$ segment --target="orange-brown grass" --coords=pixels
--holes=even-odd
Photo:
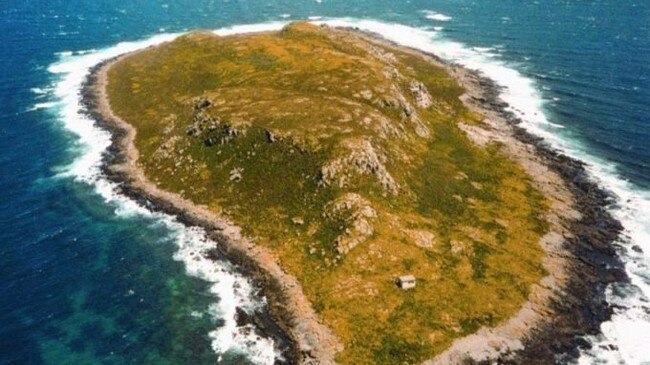
[[[455,338],[472,333],[482,326],[494,326],[516,312],[528,296],[530,286],[544,275],[541,263],[543,252],[537,242],[547,229],[543,216],[546,210],[544,197],[532,188],[523,170],[500,152],[499,146],[475,147],[456,124],[481,122],[457,98],[464,92],[444,69],[416,55],[376,45],[350,34],[298,23],[276,33],[220,37],[204,32],[193,33],[125,59],[110,69],[108,90],[113,111],[138,129],[136,144],[145,174],[158,185],[230,217],[258,244],[272,248],[287,271],[299,278],[312,304],[346,347],[337,357],[342,364],[413,364],[443,351]],[[395,194],[386,190],[372,174],[350,174],[348,184],[323,184],[322,166],[347,154],[343,141],[368,141],[383,157],[383,163],[399,187]],[[328,203],[346,193],[357,193],[369,202],[378,215],[370,220],[374,232],[346,254],[337,251],[334,241],[352,227],[349,219],[325,219]],[[413,79],[423,82],[434,101],[432,106],[415,110],[430,134],[420,137],[402,109],[380,103],[397,87],[411,104],[416,103],[406,84]],[[233,137],[212,145],[203,138],[186,134],[196,112],[192,104],[197,96],[212,101],[205,113],[220,120],[219,127],[237,131]],[[407,292],[396,287],[395,277],[410,272],[417,277],[417,288]],[[434,235],[430,247],[417,246],[418,231]],[[402,78],[391,78],[386,71],[396,69]],[[235,169],[240,169],[241,180],[231,178]],[[221,138],[228,134],[219,128],[214,135]],[[381,53],[391,53],[395,59],[382,58]],[[269,131],[277,140],[269,141]]]

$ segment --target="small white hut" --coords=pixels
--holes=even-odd
[[[414,276],[415,275],[403,275],[398,278],[398,285],[400,288],[405,290],[415,288],[416,284],[416,280]]]

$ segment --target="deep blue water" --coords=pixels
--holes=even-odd
[[[449,0],[433,1],[237,1],[89,1],[71,0],[63,1],[0,1],[0,270],[0,364],[185,364],[242,363],[231,354],[222,359],[211,349],[209,332],[222,324],[207,314],[214,299],[206,282],[186,274],[185,265],[172,257],[177,250],[174,232],[151,217],[115,215],[116,206],[105,203],[92,186],[59,174],[83,153],[75,135],[65,129],[54,107],[31,110],[37,103],[53,101],[54,95],[34,93],[33,88],[47,89],[58,79],[47,68],[61,59],[61,52],[102,49],[123,41],[137,41],[159,33],[280,20],[283,13],[295,20],[311,16],[364,18],[419,27],[443,27],[439,36],[472,47],[491,48],[492,55],[534,81],[544,100],[547,119],[563,127],[554,130],[565,141],[573,142],[577,151],[609,168],[605,183],[615,177],[629,181],[621,204],[637,204],[642,207],[629,213],[631,222],[636,212],[642,212],[650,185],[650,5],[645,1],[542,1],[538,2]],[[425,9],[452,17],[447,22],[425,18]],[[626,357],[630,364],[649,357]],[[640,283],[650,285],[650,277],[641,275]],[[631,227],[648,231],[647,225],[637,223]],[[632,239],[646,235],[631,233]]]

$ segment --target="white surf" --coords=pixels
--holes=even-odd
[[[314,23],[332,26],[353,27],[376,33],[399,44],[435,54],[445,59],[479,71],[503,87],[500,97],[510,105],[509,109],[523,121],[522,126],[532,133],[543,138],[555,148],[570,156],[585,162],[589,174],[599,185],[612,193],[617,203],[611,207],[611,213],[623,223],[625,230],[619,243],[626,249],[622,253],[632,285],[613,286],[608,289],[608,302],[621,305],[611,320],[602,325],[602,334],[588,339],[594,344],[593,349],[582,353],[579,363],[618,363],[639,364],[650,361],[650,354],[644,349],[650,341],[650,256],[650,226],[645,218],[650,216],[650,192],[640,189],[621,177],[614,165],[591,154],[580,141],[563,136],[558,125],[550,122],[545,113],[545,100],[534,80],[525,76],[512,65],[502,60],[488,48],[472,48],[446,38],[438,31],[379,21],[348,18],[319,18]],[[190,252],[196,252],[216,244],[204,239],[205,233],[195,227],[186,228],[169,216],[151,212],[125,197],[116,193],[116,186],[108,181],[100,172],[101,157],[111,141],[108,133],[94,126],[93,122],[80,113],[80,87],[90,68],[102,61],[121,54],[174,39],[180,34],[161,34],[140,42],[121,43],[113,47],[89,53],[76,55],[71,52],[61,52],[60,61],[50,67],[50,71],[59,76],[55,90],[57,102],[50,107],[56,108],[62,125],[79,136],[79,158],[65,171],[66,175],[95,186],[97,191],[107,202],[116,206],[116,212],[123,215],[136,214],[156,216],[178,234],[179,249],[176,258],[186,263],[188,273],[213,283],[213,292],[222,299],[214,309],[231,320],[236,305],[248,306],[253,305],[249,299],[253,290],[247,280],[232,272],[226,263],[197,262],[186,259]],[[274,358],[273,344],[266,340],[255,340],[237,332],[234,322],[228,322],[225,326],[212,332],[214,350],[235,349],[252,354],[255,362],[262,364],[272,363]],[[278,21],[248,25],[240,25],[214,30],[219,35],[279,30],[288,22]],[[436,13],[427,13],[432,20],[447,21],[452,18]],[[234,291],[231,284],[237,281],[243,285],[239,292]],[[630,250],[633,245],[641,247],[643,254]]]

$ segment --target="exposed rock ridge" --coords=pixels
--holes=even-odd
[[[397,194],[399,190],[399,186],[388,171],[384,164],[386,160],[385,156],[377,153],[371,142],[365,139],[361,140],[348,140],[343,141],[342,146],[347,153],[347,156],[331,161],[321,168],[321,175],[322,183],[326,185],[335,184],[342,188],[350,185],[354,173],[364,175],[373,175],[381,186],[387,191],[392,194]]]
[[[359,195],[354,193],[346,193],[346,194],[329,203],[322,215],[327,219],[337,221],[343,221],[347,226],[344,232],[336,238],[335,242],[336,250],[341,254],[347,253],[358,245],[362,243],[374,233],[374,229],[371,222],[377,215],[376,211],[372,208],[370,202]]]

